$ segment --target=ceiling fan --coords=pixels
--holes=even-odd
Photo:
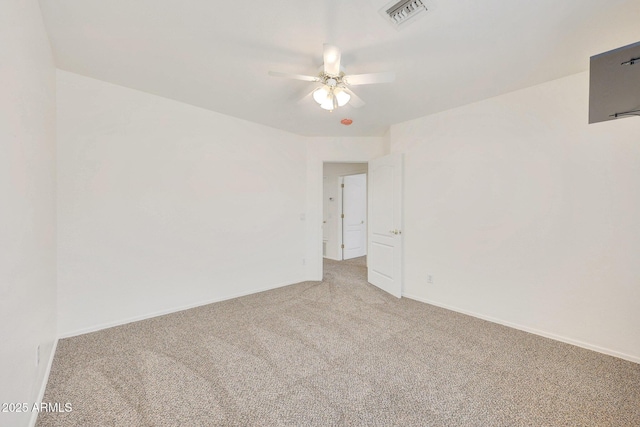
[[[269,75],[277,77],[281,77],[305,81],[321,83],[321,86],[315,89],[312,93],[313,98],[323,109],[331,111],[348,103],[354,107],[359,108],[366,103],[352,92],[348,87],[358,85],[393,82],[395,79],[395,73],[391,72],[345,75],[343,66],[341,68],[341,53],[338,47],[328,44],[323,44],[323,64],[321,72],[316,76],[303,75],[269,71]]]

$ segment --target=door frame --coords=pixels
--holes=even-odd
[[[339,189],[338,210],[342,217],[338,221],[338,227],[337,233],[340,237],[340,247],[339,256],[340,260],[344,260],[344,219],[342,216],[344,213],[344,176],[339,176]]]
[[[321,281],[323,277],[323,256],[322,252],[323,236],[322,220],[323,216],[323,206],[324,163],[356,163],[367,164],[367,171],[370,157],[353,157],[351,158],[338,158],[318,159],[307,164],[313,168],[309,172],[313,178],[309,184],[316,184],[309,187],[308,200],[312,203],[312,207],[309,213],[306,228],[308,235],[313,236],[313,240],[308,242],[307,250],[309,261],[306,276],[307,280],[316,281]]]
[[[301,227],[305,237],[304,246],[305,257],[301,261],[300,281],[321,281],[323,277],[323,256],[322,252],[323,238],[323,230],[322,226],[323,216],[323,163],[366,163],[368,167],[370,160],[389,154],[389,151],[381,147],[359,147],[352,149],[348,146],[342,150],[337,143],[328,147],[320,146],[312,146],[313,150],[307,154],[306,197],[306,210],[300,214]],[[402,268],[404,272],[404,259],[403,258]]]

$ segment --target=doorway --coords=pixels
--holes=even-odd
[[[362,260],[367,266],[367,282],[397,297],[402,297],[403,248],[404,234],[402,227],[403,154],[398,152],[343,166],[346,162],[336,162],[326,161],[310,162],[311,176],[318,177],[309,181],[310,185],[313,221],[308,224],[311,238],[310,254],[314,252],[312,269],[316,272],[310,280],[323,280],[323,261],[331,259],[345,263],[349,263],[338,258],[337,238],[333,239],[337,222],[337,192],[331,193],[338,187],[330,184],[343,173],[345,177],[350,174],[367,173],[367,254]],[[348,173],[340,172],[334,175],[332,168],[351,167],[365,168]]]
[[[328,162],[323,165],[323,254],[324,258],[339,261],[365,256],[367,252],[367,180],[368,163],[338,163]]]

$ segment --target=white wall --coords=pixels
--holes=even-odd
[[[340,178],[344,176],[366,173],[368,169],[367,163],[324,163],[323,172],[323,238],[326,242],[327,248],[326,257],[335,260],[342,260],[342,255],[340,246],[342,243],[342,236],[341,217],[342,209],[340,185]]]
[[[0,403],[20,402],[33,403],[39,398],[56,336],[55,240],[55,69],[49,44],[44,28],[37,1],[6,0],[2,2],[0,17],[0,349]],[[28,425],[31,413],[16,414],[0,413],[0,426]],[[40,364],[36,368],[36,348],[41,345]]]
[[[302,137],[152,95],[65,72],[58,71],[58,148],[59,326],[62,337],[161,313],[301,281],[304,275],[305,227],[300,215],[305,212],[306,146]]]
[[[640,150],[640,118],[630,118],[588,126],[588,74],[583,73],[391,127],[391,151],[405,152],[405,295],[494,320],[640,362]],[[434,284],[427,284],[426,275],[434,275]]]
[[[366,162],[389,153],[389,139],[387,135],[382,137],[307,137],[307,175],[306,180],[307,184],[306,251],[306,274],[307,280],[322,280],[322,227],[323,205],[323,162]]]

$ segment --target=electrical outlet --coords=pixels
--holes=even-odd
[[[40,363],[40,345],[38,345],[36,351],[36,367],[38,367]]]
[[[302,265],[306,265],[306,260],[304,257],[302,260]]]
[[[431,275],[427,275],[427,283],[432,284],[434,283],[433,276]]]

